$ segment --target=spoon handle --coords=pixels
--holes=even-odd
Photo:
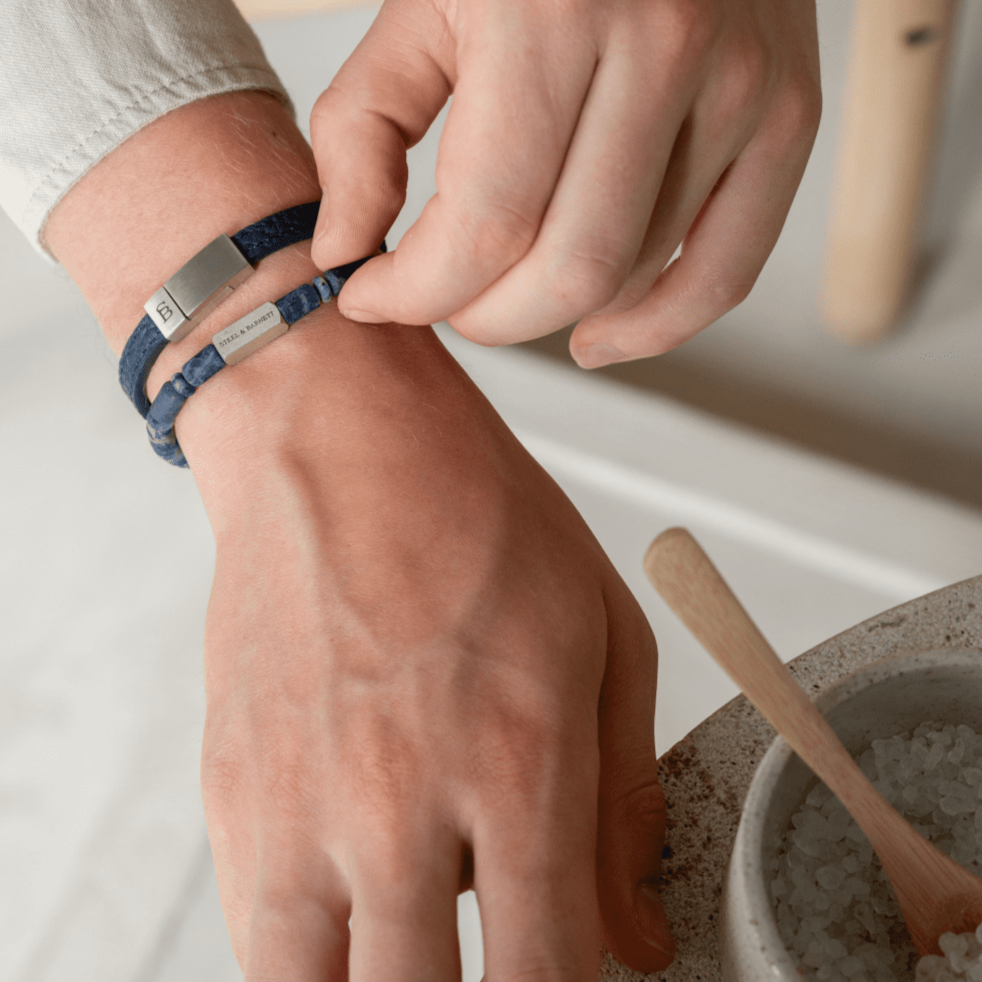
[[[896,823],[881,811],[879,797],[824,719],[773,650],[703,550],[684,528],[672,528],[659,535],[649,548],[644,561],[646,575],[663,598],[710,655],[729,674],[751,702],[854,815],[874,843]]]

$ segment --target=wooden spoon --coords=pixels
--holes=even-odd
[[[825,720],[766,641],[702,549],[684,528],[670,528],[655,539],[645,556],[644,567],[650,581],[680,619],[788,743],[837,796],[866,835],[888,875],[918,955],[941,954],[938,941],[943,932],[973,932],[982,920],[982,882],[923,838],[876,791]]]

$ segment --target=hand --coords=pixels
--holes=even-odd
[[[571,503],[525,451],[429,330],[394,327],[386,333],[345,324],[331,305],[335,324],[317,326],[318,310],[291,330],[290,344],[268,346],[243,407],[262,405],[272,379],[289,380],[269,403],[281,407],[274,424],[246,428],[250,446],[229,446],[228,423],[245,415],[228,386],[221,394],[222,422],[206,446],[202,409],[179,431],[215,530],[218,556],[204,642],[207,713],[202,756],[203,797],[225,918],[245,982],[460,979],[455,897],[473,885],[481,907],[488,976],[596,982],[601,938],[617,959],[639,971],[656,971],[671,961],[672,943],[657,894],[646,899],[637,887],[659,876],[666,815],[653,742],[657,649],[644,615]],[[239,365],[235,385],[248,385],[257,356]],[[372,370],[351,376],[370,346],[378,352]],[[662,948],[644,941],[645,928]]]
[[[670,959],[671,941],[657,897],[635,905],[637,883],[658,877],[665,816],[652,741],[657,649],[643,614],[570,503],[526,453],[428,328],[365,328],[343,320],[333,302],[307,315],[284,337],[208,381],[183,408],[175,425],[216,536],[216,571],[206,627],[205,680],[208,705],[202,754],[203,798],[227,925],[247,982],[337,982],[387,968],[394,981],[422,975],[455,978],[454,897],[473,880],[483,911],[488,969],[595,982],[598,936],[627,966],[656,971]],[[202,242],[317,195],[313,156],[281,103],[262,93],[243,92],[199,100],[153,121],[100,161],[59,203],[46,224],[49,244],[89,302],[115,351],[120,351],[148,296],[186,256],[188,229]],[[309,254],[299,243],[267,258],[216,314],[162,355],[150,376],[149,395],[222,325],[317,274]],[[145,227],[184,230],[142,249]],[[643,942],[643,926],[669,954]]]
[[[446,319],[461,335],[487,346],[529,340],[579,321],[569,343],[582,367],[659,354],[682,343],[745,299],[775,244],[803,173],[818,126],[821,107],[815,0],[386,0],[367,35],[318,100],[310,119],[312,143],[325,196],[312,255],[323,269],[374,250],[403,207],[407,179],[406,150],[420,140],[452,92],[454,97],[441,138],[434,195],[394,252],[369,262],[352,277],[340,295],[340,309],[355,320],[426,325]],[[681,257],[665,267],[681,243]]]

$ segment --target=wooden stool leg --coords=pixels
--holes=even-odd
[[[944,68],[958,0],[858,0],[853,30],[851,57],[842,121],[827,250],[827,263],[822,305],[828,329],[853,344],[876,341],[889,331],[904,304],[915,250],[919,213],[943,101]]]

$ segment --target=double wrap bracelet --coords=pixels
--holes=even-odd
[[[278,212],[248,226],[232,236],[221,234],[182,266],[144,305],[146,312],[126,343],[119,362],[119,378],[121,386],[142,416],[146,417],[150,407],[146,394],[146,384],[151,368],[168,343],[180,341],[238,286],[254,272],[253,266],[267,256],[289,245],[312,238],[321,201],[314,201]]]
[[[173,434],[176,417],[187,398],[226,364],[234,364],[287,331],[293,323],[337,295],[347,278],[372,256],[333,269],[300,286],[273,303],[268,302],[214,335],[212,343],[193,357],[161,389],[151,407],[145,388],[152,366],[168,343],[181,340],[254,272],[254,264],[286,246],[312,238],[321,201],[314,201],[273,214],[231,235],[221,234],[189,260],[143,305],[146,312],[125,345],[119,364],[119,383],[142,416],[146,418],[150,442],[158,454],[176,466],[189,466]],[[387,250],[384,239],[380,251]]]
[[[176,466],[187,468],[188,464],[176,438],[174,428],[177,415],[188,397],[226,365],[233,365],[283,334],[301,318],[337,296],[346,279],[371,257],[366,257],[316,276],[312,282],[303,284],[273,303],[267,302],[214,335],[210,344],[187,361],[180,371],[161,387],[146,417],[148,437],[153,448],[159,456]],[[384,240],[381,247],[383,252],[387,249]]]

